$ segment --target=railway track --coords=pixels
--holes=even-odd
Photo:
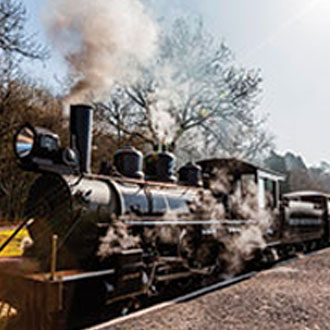
[[[209,293],[229,287],[247,280],[264,271],[268,270],[269,268],[258,271],[253,271],[231,278],[227,280],[223,280],[203,288],[201,288],[174,298],[170,300],[136,311],[124,316],[119,317],[97,325],[90,327],[84,329],[86,330],[107,330],[114,326],[117,326],[125,322],[142,316],[157,311],[165,309],[176,304],[182,303],[199,297]],[[302,257],[304,258],[318,254],[325,250],[324,248],[319,250],[306,253],[302,255],[298,255],[285,260],[280,261],[274,264],[271,268],[276,268],[280,267],[285,266],[297,260]]]
[[[87,328],[85,330],[105,330],[112,326],[117,325],[128,320],[133,319],[152,312],[167,308],[176,304],[188,301],[216,290],[222,289],[238,283],[248,279],[259,273],[254,271],[227,280],[221,281],[217,283],[211,285],[180,296],[168,301],[137,311],[132,313],[125,316],[119,317],[99,325]]]

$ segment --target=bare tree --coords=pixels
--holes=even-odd
[[[22,81],[25,80],[25,76],[20,67],[21,62],[25,60],[44,60],[48,58],[48,52],[47,48],[37,41],[36,35],[27,33],[26,31],[27,13],[21,1],[17,0],[0,0],[0,82],[1,86],[0,97],[0,102],[1,111],[4,111],[4,106],[9,93],[13,92],[9,89],[13,84],[17,85],[18,81]]]
[[[47,55],[47,50],[40,43],[36,41],[35,35],[29,35],[26,33],[25,26],[27,17],[25,9],[21,1],[16,0],[1,0],[0,5],[0,49],[3,54],[8,55],[12,57],[15,56],[33,59],[44,59]]]
[[[18,127],[27,121],[37,118],[48,127],[59,125],[59,118],[58,107],[51,95],[35,84],[28,82],[28,80],[22,71],[20,65],[23,60],[43,60],[47,58],[48,54],[47,49],[38,42],[35,35],[31,35],[26,32],[26,21],[27,17],[25,9],[21,1],[15,0],[0,0],[0,217],[10,218],[14,218],[20,214],[22,210],[23,200],[23,195],[29,184],[28,179],[31,177],[21,172],[15,164],[12,146],[12,141],[14,133]],[[46,110],[50,111],[48,114]]]
[[[150,136],[150,132],[153,132],[153,127],[148,121],[147,110],[147,106],[139,104],[140,100],[134,98],[136,96],[131,95],[127,88],[117,87],[112,94],[110,100],[106,103],[96,103],[95,106],[96,110],[95,114],[95,118],[98,124],[97,126],[99,130],[112,130],[118,147],[122,146],[122,142],[127,140],[128,136],[130,138],[135,137],[153,146],[154,141]],[[140,93],[137,90],[136,93]]]
[[[23,60],[44,60],[48,57],[48,53],[45,47],[40,44],[36,39],[35,35],[28,35],[25,28],[27,16],[26,11],[21,1],[15,0],[0,0],[0,94],[0,138],[2,139],[12,130],[16,123],[17,118],[14,112],[11,112],[11,105],[15,96],[27,107],[26,111],[29,112],[29,104],[32,104],[31,97],[31,88],[27,88],[26,78],[20,69],[19,63]]]
[[[101,119],[105,119],[111,127],[121,134],[136,135],[149,144],[167,142],[177,146],[177,151],[191,157],[222,154],[228,154],[253,158],[262,150],[269,146],[270,140],[266,132],[262,130],[263,120],[256,118],[255,109],[258,104],[258,97],[260,92],[261,78],[258,70],[248,70],[236,67],[230,50],[223,42],[219,43],[209,34],[205,30],[201,21],[193,22],[178,18],[173,25],[172,30],[168,33],[164,32],[161,37],[159,55],[148,68],[144,68],[142,78],[132,86],[123,87],[114,91],[109,102],[96,104]],[[193,146],[191,141],[193,136]]]
[[[22,215],[24,200],[28,188],[32,181],[33,175],[21,171],[17,165],[13,149],[13,138],[16,131],[26,122],[37,123],[41,126],[46,127],[66,138],[64,126],[65,120],[62,115],[62,108],[60,103],[56,101],[52,95],[37,85],[25,84],[21,81],[11,81],[4,90],[0,86],[0,92],[2,96],[0,106],[0,207],[0,219],[4,218],[8,219],[13,218],[17,218]]]

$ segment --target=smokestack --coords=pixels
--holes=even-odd
[[[79,160],[80,168],[81,172],[86,173],[90,173],[91,169],[91,161],[92,139],[93,113],[93,111],[91,107],[87,105],[71,105],[70,110],[70,130],[71,148],[77,152],[79,156]]]

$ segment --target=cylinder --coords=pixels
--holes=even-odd
[[[92,108],[88,105],[72,105],[70,111],[70,130],[71,148],[78,153],[79,157],[80,171],[83,173],[90,173],[91,169],[91,162],[92,140],[93,113]]]

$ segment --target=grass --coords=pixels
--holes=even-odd
[[[22,244],[23,239],[29,237],[28,233],[26,229],[23,229],[10,243],[0,254],[0,257],[12,257],[21,256],[23,252],[23,250],[21,246]],[[3,228],[0,227],[0,246],[4,243],[7,238],[13,233],[14,229],[13,227],[12,229],[7,227]]]

